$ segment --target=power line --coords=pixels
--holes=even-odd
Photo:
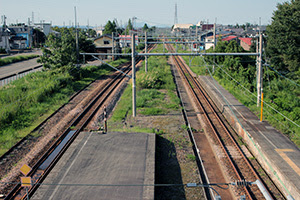
[[[297,126],[298,127],[300,127],[300,125],[299,125],[295,122],[290,119],[282,113],[281,112],[277,110],[269,104],[267,102],[263,101],[263,103],[276,112],[289,121],[293,124]],[[214,61],[215,66],[216,65],[227,75],[234,81],[239,85],[242,87],[251,94],[255,96],[255,94],[254,94],[244,86],[235,79],[224,70],[217,64]],[[204,58],[202,57],[205,63],[206,63]]]
[[[281,76],[294,84],[298,86],[300,86],[299,84],[298,84],[294,81],[288,78],[275,69],[270,66],[270,65],[265,62],[264,66],[266,66]]]

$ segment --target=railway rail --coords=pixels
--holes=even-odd
[[[232,131],[228,124],[226,124],[225,120],[199,83],[185,64],[179,56],[174,56],[174,60],[176,65],[189,88],[191,93],[192,93],[197,105],[205,117],[207,125],[209,126],[210,133],[213,133],[213,137],[215,142],[222,150],[224,157],[222,161],[227,167],[229,176],[232,180],[241,181],[245,180],[251,182],[258,180],[262,182],[260,177],[237,142],[236,141],[231,132]],[[259,188],[255,185],[250,186],[246,184],[236,188],[235,193],[237,196],[246,195],[247,199],[263,199],[264,197]],[[167,43],[167,49],[172,52],[174,52],[174,47]],[[269,191],[267,195],[270,195]]]
[[[32,181],[32,187],[30,187],[28,191],[18,183],[4,199],[26,199],[28,195],[30,198],[49,173],[67,149],[75,139],[78,134],[87,126],[90,121],[101,108],[107,103],[106,101],[108,98],[116,89],[122,82],[126,76],[119,72],[115,72],[113,76],[98,93],[88,105],[72,122],[63,132],[59,138],[55,142],[41,157],[35,164],[30,171],[27,176],[31,177]],[[120,69],[126,74],[131,75],[131,64]],[[141,57],[136,60],[136,63],[140,62],[143,58]],[[154,45],[150,45],[149,51],[154,47]],[[14,151],[11,148],[9,151],[10,152]],[[17,149],[17,146],[12,147]]]

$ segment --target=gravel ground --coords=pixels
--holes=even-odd
[[[165,115],[151,116],[138,116],[134,118],[130,116],[126,119],[126,125],[121,122],[108,122],[109,129],[117,129],[122,128],[126,132],[136,128],[148,128],[155,131],[157,135],[156,142],[156,160],[155,179],[156,184],[174,184],[199,183],[199,175],[196,161],[194,160],[192,146],[187,131],[183,128],[185,124],[180,110]],[[188,188],[180,186],[174,186],[170,187],[155,187],[155,199],[203,199],[202,194],[202,190],[199,188]]]

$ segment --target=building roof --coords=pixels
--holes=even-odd
[[[131,41],[131,35],[119,35],[119,39],[123,41],[126,40],[127,41]],[[136,42],[138,40],[138,36],[136,34],[135,38]]]
[[[103,34],[105,35],[102,35],[98,37],[95,38],[94,41],[99,39],[102,38],[106,37],[112,39],[112,35],[107,34]]]
[[[213,39],[214,38],[213,34],[212,36],[205,37],[208,39]],[[221,36],[223,35],[216,35],[216,39],[217,39]]]
[[[230,41],[238,37],[236,36],[230,35],[232,36],[229,36],[225,38],[222,39],[222,41]]]
[[[192,24],[175,24],[173,28],[174,29],[178,28],[183,29],[188,29],[192,26],[194,25]]]
[[[239,39],[244,42],[250,46],[251,46],[252,42],[252,38],[242,38],[240,37]]]

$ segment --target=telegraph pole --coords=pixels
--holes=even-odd
[[[148,68],[148,59],[147,58],[149,57],[145,56],[145,71],[147,74]],[[147,53],[147,31],[145,31],[145,53]]]
[[[175,3],[175,12],[174,21],[174,25],[177,24],[178,24],[177,10],[177,3]]]
[[[114,32],[112,32],[112,61],[114,61]]]
[[[262,66],[262,35],[260,32],[259,37],[259,50],[258,63],[257,80],[257,107],[259,107],[261,99],[261,95],[263,86],[263,77],[262,73],[263,75]]]
[[[131,39],[132,60],[132,106],[133,117],[136,117],[136,79],[135,75],[136,71],[135,66],[135,35],[137,34],[133,33],[131,35],[132,38]]]
[[[216,23],[214,23],[213,32],[213,38],[214,42],[213,46],[213,50],[215,50],[216,46]],[[215,65],[213,64],[213,74],[215,70]],[[215,55],[213,58],[214,63],[215,63]]]
[[[77,23],[76,6],[75,5],[74,9],[75,15],[75,29],[76,35],[75,33],[76,41],[76,50],[77,62],[77,66],[79,62],[79,51],[78,38]]]

